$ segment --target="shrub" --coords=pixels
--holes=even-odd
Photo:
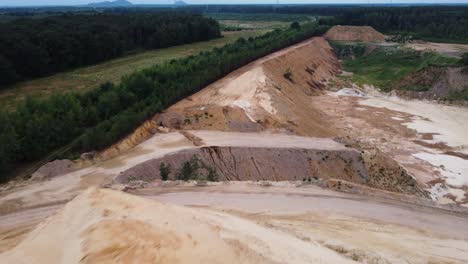
[[[300,30],[301,28],[300,24],[298,24],[300,23],[296,21],[294,22],[290,25],[290,28],[296,30]]]
[[[182,165],[177,174],[177,179],[180,180],[186,181],[196,179],[198,178],[198,171],[200,167],[199,163],[199,159],[195,156],[193,156],[189,161],[185,161]]]
[[[218,181],[218,177],[217,170],[214,168],[210,166],[208,169],[207,180],[211,182],[216,182]]]
[[[294,82],[292,78],[292,73],[289,67],[283,75],[283,77],[291,82]]]
[[[463,54],[462,58],[460,59],[459,63],[464,66],[468,66],[468,53],[464,53],[466,54]]]
[[[159,167],[161,179],[164,181],[167,181],[169,179],[169,175],[171,171],[171,167],[170,164],[165,164],[167,163],[162,162]]]

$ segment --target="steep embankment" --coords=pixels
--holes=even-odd
[[[349,41],[370,42],[385,42],[385,36],[373,28],[369,26],[345,26],[339,25],[331,28],[324,36],[327,40],[344,41]]]
[[[167,112],[157,118],[157,123],[164,126],[179,129],[204,129],[230,131],[252,131],[269,130],[282,132],[287,131],[298,134],[316,136],[332,136],[335,132],[328,130],[326,118],[319,110],[312,107],[309,101],[312,96],[322,94],[327,82],[340,68],[339,63],[325,39],[321,38],[313,38],[299,44],[270,55],[246,66],[230,74],[194,95],[170,107]]]
[[[181,168],[184,162],[190,161],[195,156],[199,168],[193,172],[203,179],[208,173],[209,168],[215,168],[218,180],[225,181],[308,181],[312,179],[324,181],[331,180],[341,180],[357,184],[363,184],[379,189],[421,196],[426,196],[425,192],[411,176],[397,163],[382,153],[363,153],[353,148],[347,148],[330,140],[324,139],[303,138],[303,148],[279,147],[245,147],[241,146],[229,147],[212,146],[186,150],[167,155],[161,158],[146,161],[131,168],[121,173],[116,180],[121,183],[126,184],[130,183],[134,180],[148,182],[161,179],[160,166],[163,163],[170,168]],[[167,177],[171,180],[176,180],[178,171],[172,169]],[[279,144],[280,138],[272,136],[272,140],[276,139]]]

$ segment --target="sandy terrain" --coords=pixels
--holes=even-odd
[[[152,190],[140,190],[146,199],[113,191],[91,189],[82,194],[36,228],[13,250],[0,255],[0,263],[140,263],[144,262],[171,263],[370,263],[464,263],[468,249],[466,226],[468,219],[435,210],[419,209],[396,203],[370,201],[363,197],[348,195],[314,187],[298,188],[288,186],[267,188],[242,183],[209,187],[167,188],[152,196]],[[180,207],[172,204],[185,205],[190,207]]]
[[[432,148],[421,148],[420,152],[411,154],[415,157],[432,165],[432,170],[438,174],[441,175],[447,185],[445,190],[438,190],[436,195],[441,198],[450,192],[459,203],[467,203],[464,189],[468,186],[468,159],[462,155],[468,151],[468,139],[467,135],[468,127],[468,108],[442,105],[425,101],[409,100],[405,100],[394,97],[379,97],[375,98],[370,98],[360,102],[361,105],[383,108],[410,114],[411,119],[401,124],[416,131],[422,135],[432,135],[428,138],[421,138],[420,141],[428,143],[426,146],[437,146]],[[448,149],[452,155],[446,155]],[[459,156],[453,155],[458,152]]]
[[[153,202],[118,192],[91,189],[82,194],[37,228],[20,244],[13,250],[0,256],[0,262],[5,263],[165,263],[308,263],[352,263],[354,262],[315,242],[307,242],[285,233],[269,229],[249,220],[229,214],[202,209],[192,209]]]
[[[35,182],[5,193],[0,198],[0,214],[3,214],[25,208],[35,207],[61,201],[68,201],[78,194],[81,190],[90,186],[102,185],[110,182],[121,173],[143,162],[161,157],[165,155],[179,151],[207,146],[257,147],[314,149],[321,150],[346,150],[345,146],[330,139],[304,137],[267,133],[248,133],[201,131],[191,131],[205,143],[197,147],[184,136],[177,132],[165,134],[158,134],[134,148],[116,157],[89,167],[58,177],[53,178],[47,181]]]
[[[434,139],[431,141],[425,140],[429,143],[433,143],[442,142],[449,146],[463,151],[468,148],[468,137],[465,135],[468,130],[468,108],[449,106],[423,101],[401,99],[397,97],[371,97],[361,102],[361,104],[380,108],[385,108],[396,111],[407,113],[412,115],[412,120],[404,125],[421,133],[432,133]]]
[[[426,50],[438,52],[449,56],[455,57],[459,57],[465,53],[468,52],[468,45],[466,44],[459,44],[443,43],[439,43],[428,42],[424,43],[409,43],[404,46],[417,50]]]

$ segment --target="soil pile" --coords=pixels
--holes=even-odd
[[[317,243],[310,243],[276,230],[263,227],[257,223],[224,213],[201,209],[194,209],[159,203],[123,193],[107,190],[89,189],[69,203],[55,215],[46,220],[33,231],[16,247],[0,256],[0,263],[174,263],[330,263],[355,263],[349,259]]]
[[[75,166],[77,165],[73,162],[69,160],[55,160],[55,161],[48,163],[41,167],[32,175],[31,179],[34,180],[44,180],[48,179],[69,173],[74,170]]]
[[[345,26],[339,25],[332,27],[325,35],[326,40],[347,41],[371,42],[385,42],[385,36],[373,28],[369,26]]]

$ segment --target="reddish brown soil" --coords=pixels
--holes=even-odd
[[[346,41],[352,41],[373,42],[385,42],[385,36],[373,28],[369,26],[343,26],[339,25],[333,27],[325,34],[325,38],[329,40]]]

